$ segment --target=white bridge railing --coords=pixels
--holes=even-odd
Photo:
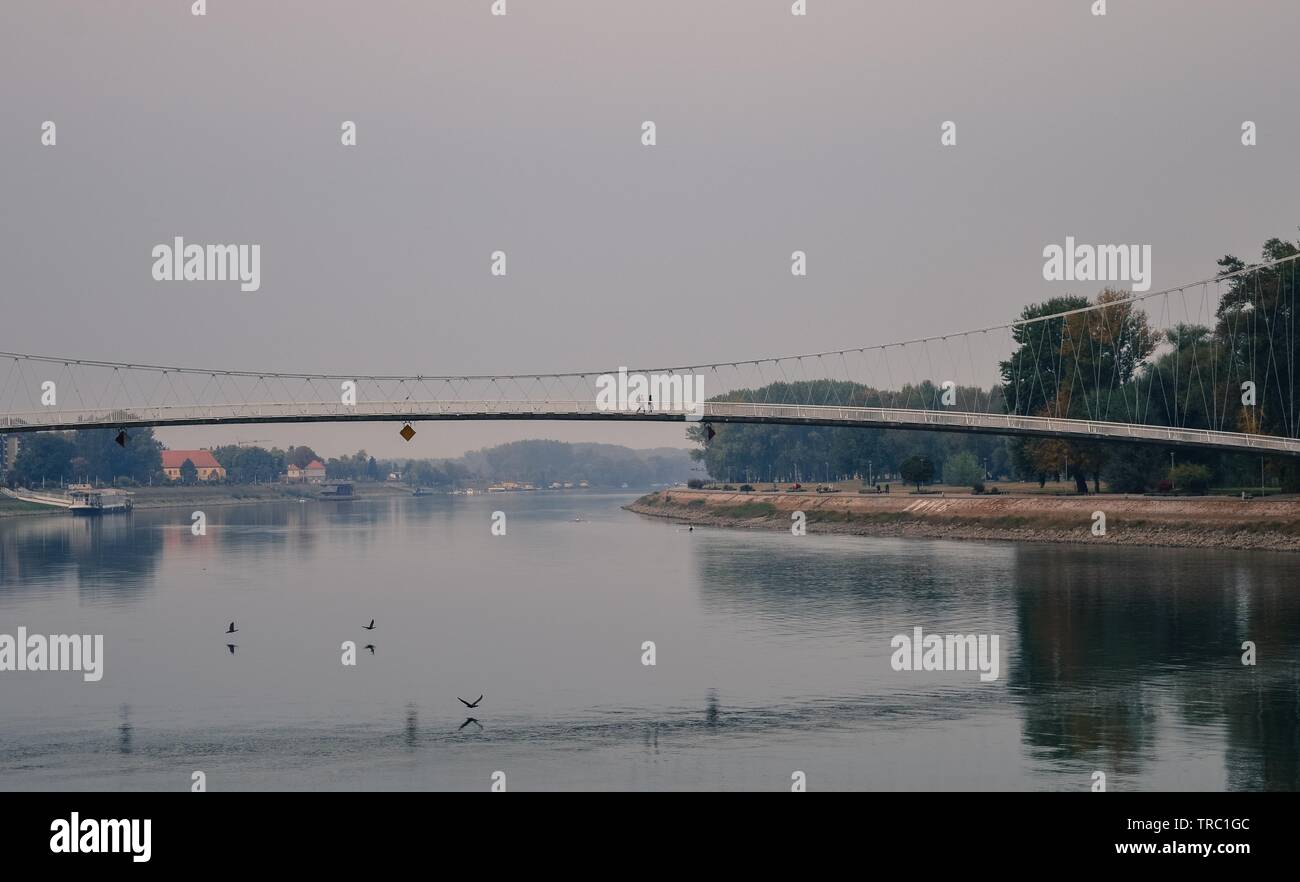
[[[679,410],[606,411],[598,408],[593,400],[447,400],[340,403],[267,403],[141,407],[89,410],[45,410],[0,414],[0,433],[97,428],[128,429],[132,427],[225,424],[364,421],[427,421],[493,419],[655,421],[686,421],[689,415]],[[991,413],[888,408],[712,402],[705,404],[702,419],[719,423],[729,422],[894,428],[1079,439],[1118,440],[1300,456],[1300,438],[1111,422]]]

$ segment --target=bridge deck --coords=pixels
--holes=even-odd
[[[593,401],[454,400],[444,401],[360,402],[353,406],[334,403],[263,403],[232,405],[143,407],[126,410],[48,410],[0,415],[0,432],[22,432],[98,428],[161,427],[191,425],[278,423],[476,420],[503,420],[688,421],[684,412],[631,412],[598,410]],[[1276,436],[1086,420],[971,412],[884,408],[713,402],[705,404],[702,419],[710,422],[865,427],[959,432],[1077,440],[1102,440],[1300,456],[1300,439]]]

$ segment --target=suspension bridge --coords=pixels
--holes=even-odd
[[[1002,325],[884,344],[801,355],[656,368],[539,374],[390,376],[198,368],[0,352],[0,433],[222,424],[477,420],[565,420],[660,421],[866,427],[980,433],[1085,442],[1113,441],[1300,456],[1300,410],[1296,409],[1294,375],[1300,351],[1294,306],[1300,266],[1300,254],[1222,272],[1213,278],[1146,294],[1108,291],[1091,300],[1059,298]],[[599,387],[618,371],[660,379],[695,377],[705,390],[703,402],[690,410],[662,397],[613,408],[601,404]]]

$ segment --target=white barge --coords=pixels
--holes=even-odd
[[[107,514],[128,513],[133,506],[129,494],[109,489],[97,489],[84,485],[69,486],[67,495],[71,502],[69,509],[74,516],[97,516]]]

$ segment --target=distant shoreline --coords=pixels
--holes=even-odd
[[[298,484],[210,485],[197,484],[189,486],[162,486],[129,488],[134,510],[152,510],[196,505],[207,506],[285,502],[295,502],[300,499],[318,500],[319,486]],[[57,515],[67,515],[66,509],[23,502],[0,495],[0,518]],[[354,498],[367,499],[413,495],[409,486],[381,483],[359,483],[354,485]]]
[[[220,484],[206,485],[201,483],[187,486],[161,486],[129,488],[134,510],[152,510],[196,506],[214,506],[292,502],[302,499],[331,503],[346,502],[349,498],[321,498],[319,484]],[[53,516],[67,516],[67,509],[21,501],[0,494],[0,520],[11,518]],[[353,499],[363,500],[412,497],[416,496],[409,485],[383,482],[358,482],[353,484]],[[560,489],[542,488],[532,491],[509,491],[491,496],[546,493],[637,492],[630,489],[603,487],[575,488]],[[441,490],[428,495],[450,495]],[[488,495],[480,490],[474,496]],[[57,489],[48,492],[60,493]]]
[[[1300,552],[1300,497],[1270,497],[1245,501],[1229,497],[1154,497],[1101,494],[1085,496],[886,494],[751,492],[674,489],[647,494],[624,508],[635,513],[695,525],[743,529],[790,530],[795,511],[805,512],[807,533],[1052,543],[1165,547],[1204,547]],[[1105,536],[1093,535],[1094,512],[1106,515]]]

